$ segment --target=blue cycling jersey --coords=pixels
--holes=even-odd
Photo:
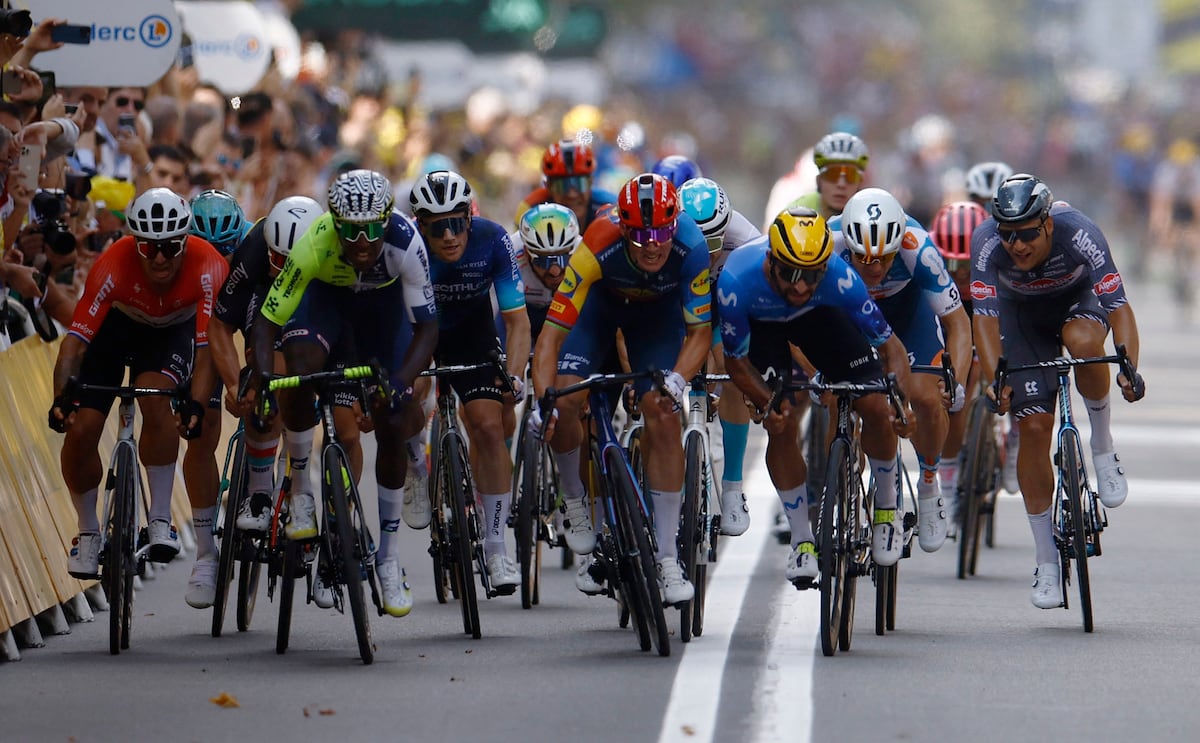
[[[465,319],[480,302],[490,303],[490,292],[494,286],[500,312],[525,308],[524,287],[514,254],[512,243],[506,230],[496,222],[480,217],[472,217],[465,253],[452,264],[439,259],[434,250],[430,249],[430,275],[433,286],[440,328],[453,327]]]

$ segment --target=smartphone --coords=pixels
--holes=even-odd
[[[0,77],[0,91],[5,95],[11,95],[19,93],[23,82],[21,76],[16,70],[10,69],[5,69]]]
[[[123,113],[118,116],[118,128],[122,129],[126,129],[132,132],[136,132],[136,114]]]
[[[64,103],[65,112],[69,115],[73,115],[77,112],[79,104],[75,103]]]
[[[18,169],[20,181],[25,187],[33,190],[37,190],[43,154],[43,148],[39,145],[23,144],[21,148]]]
[[[91,40],[91,27],[84,25],[74,25],[68,24],[54,27],[51,31],[51,40],[54,42],[59,42],[71,44],[89,44]]]
[[[56,77],[54,71],[37,71],[37,75],[41,79],[43,90],[41,100],[43,102],[51,96],[55,95],[57,91],[56,86]]]

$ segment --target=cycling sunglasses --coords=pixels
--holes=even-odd
[[[564,176],[562,177],[553,177],[547,179],[547,187],[549,191],[557,196],[564,195],[573,190],[582,193],[587,193],[591,187],[591,176]]]
[[[855,253],[853,256],[854,261],[861,265],[871,265],[883,263],[890,264],[895,257],[895,253],[888,254],[883,256],[873,256],[863,255]]]
[[[529,257],[530,263],[535,267],[542,270],[548,270],[554,267],[565,269],[570,259],[570,253],[539,255],[530,253]]]
[[[651,242],[660,244],[669,242],[673,240],[676,228],[676,225],[673,223],[667,226],[654,228],[627,228],[627,239],[635,246],[640,248]]]
[[[452,235],[458,235],[467,231],[470,223],[470,218],[466,216],[452,216],[430,219],[422,219],[421,224],[431,237],[442,237],[448,229]]]
[[[117,96],[114,100],[116,107],[122,108],[132,104],[135,109],[140,112],[145,108],[145,104],[144,100],[134,99],[124,96]]]
[[[1011,245],[1018,241],[1025,243],[1029,243],[1038,238],[1045,225],[1045,219],[1042,219],[1037,226],[1016,230],[998,229],[998,235],[1001,241],[1005,244]]]
[[[863,172],[854,165],[845,164],[843,165],[829,165],[823,168],[819,172],[819,178],[831,182],[837,182],[843,179],[846,183],[853,184],[860,183],[863,179]]]
[[[281,272],[286,264],[287,256],[281,254],[273,250],[268,250],[269,267]]]
[[[383,238],[386,230],[387,220],[382,220],[367,222],[349,222],[334,220],[334,224],[338,237],[351,243],[364,234],[368,241],[377,241]]]
[[[164,240],[143,240],[138,238],[135,242],[137,251],[140,256],[148,260],[153,260],[160,254],[166,259],[171,260],[180,256],[184,251],[186,244],[186,236]]]
[[[813,286],[817,285],[822,279],[826,271],[826,267],[814,268],[796,268],[784,265],[776,261],[772,261],[772,267],[779,279],[785,283],[792,284],[803,283]]]

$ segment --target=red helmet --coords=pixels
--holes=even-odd
[[[661,175],[644,173],[627,182],[621,189],[617,202],[619,221],[627,227],[638,228],[660,228],[674,225],[680,210],[679,201],[676,189],[668,179]]]
[[[970,258],[971,236],[976,227],[988,218],[987,211],[977,203],[970,201],[960,201],[944,205],[934,217],[930,231],[931,236],[943,257],[948,259],[961,260]]]
[[[570,140],[562,140],[548,146],[542,160],[542,173],[547,177],[591,176],[595,169],[595,159],[593,151],[590,145]]]

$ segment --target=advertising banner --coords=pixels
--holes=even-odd
[[[252,3],[234,0],[223,2],[181,1],[174,3],[183,21],[183,27],[192,41],[195,63],[200,79],[213,85],[227,95],[235,95],[251,91],[262,78],[269,66],[271,45],[263,15]]]

